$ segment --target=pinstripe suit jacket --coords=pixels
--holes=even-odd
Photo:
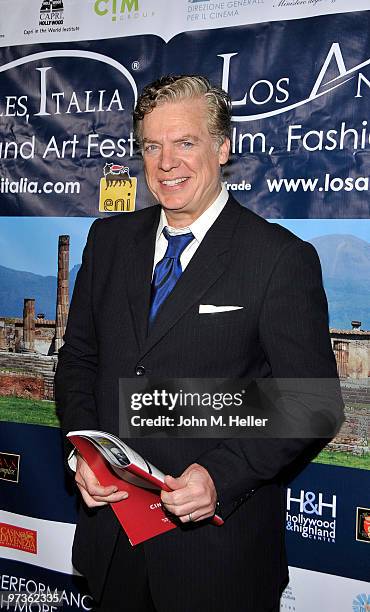
[[[241,206],[231,196],[223,211],[208,232],[158,316],[149,335],[147,331],[151,279],[159,205],[127,216],[117,216],[95,222],[90,232],[74,292],[66,333],[56,376],[56,392],[63,430],[94,428],[118,433],[118,378],[134,376],[139,364],[151,375],[161,377],[236,378],[289,377],[336,378],[336,368],[328,332],[327,305],[322,285],[320,265],[314,248],[278,225],[271,224]],[[144,546],[153,598],[160,609],[182,612],[206,610],[260,611],[272,609],[287,578],[284,542],[284,525],[281,474],[309,445],[309,440],[245,440],[177,439],[142,439],[130,444],[166,473],[178,475],[192,462],[199,462],[207,468],[215,483],[225,523],[221,528],[205,525],[175,530],[147,542]],[[111,509],[107,507],[91,512],[82,507],[74,545],[73,562],[88,579],[94,595],[99,597],[119,528]],[[207,316],[199,315],[199,303],[222,305],[243,305],[244,309]]]

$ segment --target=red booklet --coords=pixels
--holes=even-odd
[[[108,433],[94,430],[71,431],[66,435],[93,471],[100,484],[104,486],[115,485],[118,489],[127,491],[129,495],[127,499],[111,504],[111,506],[127,535],[131,544],[134,545],[177,527],[178,523],[166,514],[161,504],[160,495],[161,490],[170,490],[164,482],[164,474],[116,436]],[[215,514],[212,521],[215,525],[223,525],[223,520]]]

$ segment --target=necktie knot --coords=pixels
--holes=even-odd
[[[171,235],[166,227],[163,229],[163,233],[168,243],[166,251],[164,257],[167,258],[176,259],[180,257],[182,253],[188,245],[193,239],[193,233],[189,232],[182,234]]]

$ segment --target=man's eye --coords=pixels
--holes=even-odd
[[[182,144],[183,148],[188,149],[192,148],[193,144],[193,143],[189,141],[186,141],[182,142]]]
[[[156,150],[158,148],[157,145],[153,144],[146,144],[144,148],[144,152],[152,152]]]

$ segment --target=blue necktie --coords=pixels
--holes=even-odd
[[[174,235],[170,235],[167,228],[163,228],[163,233],[168,242],[168,246],[163,259],[158,262],[155,268],[152,281],[151,304],[149,315],[149,326],[151,326],[158,313],[159,309],[172,291],[176,284],[182,273],[182,269],[180,259],[181,254],[194,238],[193,234],[189,232],[185,234]]]

